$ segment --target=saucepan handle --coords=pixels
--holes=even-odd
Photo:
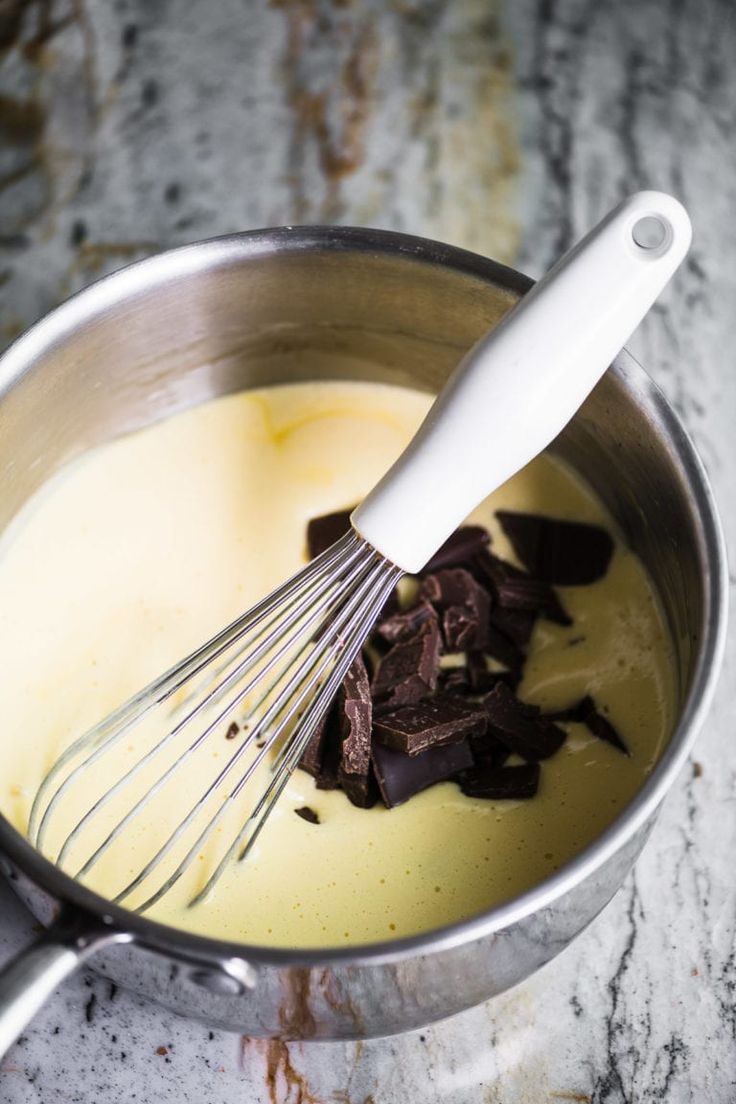
[[[62,915],[48,930],[10,962],[0,973],[0,1057],[6,1052],[62,981],[99,949],[114,942],[128,942],[132,938],[127,934],[107,927],[90,917],[78,913]]]

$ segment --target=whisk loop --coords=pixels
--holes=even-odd
[[[201,900],[211,891],[231,859],[247,855],[378,614],[403,573],[352,531],[256,606],[73,743],[53,765],[38,790],[29,819],[29,838],[42,850],[48,838],[54,817],[89,771],[142,722],[165,710],[182,690],[185,699],[168,712],[165,732],[85,810],[62,841],[54,861],[68,867],[75,845],[83,843],[99,814],[117,797],[126,804],[125,810],[74,871],[74,877],[86,878],[115,843],[142,816],[174,776],[253,695],[242,721],[246,734],[214,779],[207,783],[143,868],[113,897],[116,903],[125,903],[150,880],[148,896],[135,906],[139,912],[151,908],[188,871],[256,772],[283,742],[270,766],[268,782],[209,877],[190,903]],[[165,874],[163,863],[195,829],[196,822],[222,785],[229,780],[231,788],[171,872]],[[146,771],[158,773],[140,796],[135,796],[131,783]],[[206,717],[206,722],[190,742],[181,742],[192,721]],[[176,755],[162,771],[155,764],[167,747]],[[256,745],[258,753],[248,760],[247,753]]]

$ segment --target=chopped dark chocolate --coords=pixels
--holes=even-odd
[[[549,620],[567,626],[572,624],[572,619],[563,607],[551,584],[528,576],[507,579],[499,589],[498,603],[501,607],[511,610],[537,611]]]
[[[340,758],[338,770],[338,781],[352,803],[363,808],[370,807],[376,800],[375,788],[372,784],[370,757],[372,721],[372,701],[368,676],[363,659],[359,655],[353,662],[347,672],[338,695],[338,712],[341,735]]]
[[[628,756],[632,755],[629,748],[612,723],[598,709],[594,700],[589,694],[569,707],[546,714],[547,718],[554,721],[575,722],[584,724],[593,735],[609,743]]]
[[[590,708],[583,717],[583,722],[595,736],[609,743],[627,756],[631,755],[630,750],[612,723],[601,713],[597,709],[592,699],[588,697],[583,700],[590,703]]]
[[[420,593],[425,600],[431,603],[441,616],[444,641],[447,651],[465,650],[470,648],[481,649],[486,646],[491,605],[489,592],[465,568],[453,568],[438,571],[425,577]]]
[[[473,562],[473,573],[480,581],[489,585],[496,604],[503,610],[524,611],[530,614],[540,613],[549,620],[568,626],[572,621],[549,583],[532,577],[526,572],[503,560],[486,550],[476,556]],[[532,627],[525,638],[516,641],[522,644],[527,644]]]
[[[318,815],[313,809],[308,806],[303,806],[294,810],[296,814],[304,820],[311,824],[320,824],[320,819]]]
[[[424,599],[404,611],[397,612],[377,624],[376,631],[386,641],[393,643],[415,636],[424,623],[431,619],[436,620],[436,613],[432,605]]]
[[[307,526],[307,547],[309,559],[313,559],[331,546],[349,531],[352,508],[310,519]]]
[[[438,610],[442,611],[452,606],[464,606],[475,607],[479,605],[487,607],[489,603],[489,595],[486,589],[480,585],[470,572],[464,568],[449,568],[427,575],[423,580],[420,593],[423,598],[428,601]]]
[[[225,739],[231,740],[235,738],[238,734],[240,730],[238,723],[236,721],[232,721],[229,726],[225,734]]]
[[[480,646],[480,640],[481,629],[477,615],[465,606],[452,606],[444,611],[442,619],[442,627],[445,646],[448,651],[459,651]]]
[[[420,574],[425,575],[437,571],[442,568],[463,565],[476,554],[486,548],[490,542],[490,536],[486,529],[479,526],[468,525],[459,527],[443,544],[425,565]]]
[[[399,805],[429,786],[449,779],[472,766],[473,758],[467,742],[463,741],[455,744],[430,748],[425,752],[412,756],[396,751],[377,743],[373,744],[372,759],[375,776],[385,805],[389,808]]]
[[[388,715],[383,715],[375,721],[373,731],[374,739],[383,745],[411,756],[419,754],[430,748],[456,743],[473,736],[482,736],[488,726],[487,715],[482,705],[471,703],[457,696],[446,694],[437,694],[432,698],[415,704],[404,706]]]
[[[547,758],[559,750],[566,738],[566,733],[541,713],[538,708],[521,702],[503,682],[499,682],[482,701],[488,715],[491,733],[512,752],[531,762]]]
[[[537,792],[540,775],[539,761],[557,752],[567,735],[555,722],[572,721],[586,724],[592,733],[629,755],[625,742],[589,696],[563,710],[547,714],[515,697],[535,622],[540,616],[566,626],[572,623],[552,586],[589,583],[605,574],[613,551],[613,539],[600,527],[501,510],[497,516],[525,570],[501,559],[489,551],[490,535],[478,525],[459,528],[421,570],[419,597],[409,609],[401,609],[396,588],[386,603],[365,652],[352,663],[332,707],[307,746],[298,765],[314,776],[318,789],[342,788],[354,805],[370,807],[379,793],[389,809],[437,782],[454,778],[468,796],[494,800],[530,798]],[[311,520],[307,535],[310,557],[320,554],[350,529],[348,509]],[[295,812],[310,823],[320,823],[315,811],[306,805]],[[440,668],[443,650],[464,663]],[[526,760],[523,765],[508,765],[510,754]],[[231,740],[240,729],[234,722],[225,735]],[[505,670],[489,670],[489,660],[495,660]],[[368,663],[375,668],[371,684]]]
[[[614,547],[610,534],[601,526],[509,511],[497,511],[496,515],[517,556],[536,579],[559,585],[583,585],[592,583],[604,576],[608,568]]]
[[[475,738],[469,741],[474,760],[474,766],[486,770],[494,770],[504,765],[511,754],[508,748],[495,739],[489,729],[484,736]]]
[[[311,775],[316,779],[320,775],[325,749],[327,729],[334,711],[331,705],[327,712],[320,721],[305,747],[299,761],[299,767]]]
[[[485,646],[484,651],[510,670],[516,672],[520,672],[525,660],[524,654],[519,647],[494,625],[489,623],[487,629]]]
[[[339,755],[339,725],[337,707],[333,702],[308,742],[299,761],[299,767],[314,777],[317,789],[330,790],[339,788],[338,777]]]
[[[527,646],[530,640],[537,618],[537,612],[514,609],[506,609],[494,604],[490,616],[490,624],[519,648],[523,648]]]
[[[339,742],[339,735],[336,722],[330,722],[322,760],[319,771],[315,778],[315,782],[317,789],[329,791],[340,788],[339,777],[339,761],[340,757]]]
[[[386,655],[381,658],[374,677],[372,687],[376,711],[387,712],[400,706],[421,700],[436,688],[440,653],[440,637],[436,620],[427,620],[412,638],[396,643]]]
[[[477,766],[461,773],[460,783],[463,793],[470,797],[494,800],[517,799],[526,799],[534,797],[538,790],[540,774],[539,762],[530,762],[519,765],[501,766],[488,769]]]

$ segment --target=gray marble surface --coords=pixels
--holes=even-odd
[[[365,223],[400,228],[469,246],[537,274],[618,196],[647,184],[672,190],[688,204],[696,229],[688,264],[630,344],[680,411],[710,470],[731,546],[736,539],[734,467],[736,304],[736,16],[731,0],[342,0],[283,0],[268,7],[253,0],[5,0],[0,5],[0,338],[6,341],[53,305],[103,272],[167,245],[243,228],[297,221]],[[140,1001],[90,974],[67,983],[0,1066],[0,1100],[8,1104],[115,1101],[305,1104],[388,1104],[408,1101],[619,1104],[736,1101],[736,758],[731,703],[736,685],[736,655],[732,642],[715,703],[695,757],[676,785],[637,871],[592,928],[539,975],[503,998],[422,1032],[363,1044],[292,1044],[256,1042],[206,1030]],[[3,886],[0,890],[0,958],[6,958],[32,936],[28,917]]]

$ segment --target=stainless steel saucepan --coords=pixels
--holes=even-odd
[[[518,983],[569,944],[609,901],[637,857],[704,717],[716,679],[725,633],[725,559],[717,516],[702,465],[675,414],[639,365],[623,352],[552,449],[583,473],[609,508],[656,581],[674,642],[679,682],[678,723],[667,750],[642,790],[607,831],[561,870],[531,891],[476,918],[416,937],[356,948],[328,950],[274,950],[192,936],[113,906],[54,868],[0,816],[0,867],[21,899],[48,931],[0,975],[0,1051],[12,1041],[63,978],[85,961],[108,978],[193,1018],[250,1035],[292,1039],[369,1037],[410,1029],[472,1006]],[[6,525],[33,491],[65,462],[99,444],[208,398],[248,387],[324,377],[380,380],[438,391],[461,356],[530,287],[530,280],[487,259],[422,239],[364,229],[290,228],[227,237],[170,251],[108,277],[70,300],[22,336],[0,359],[0,525]]]

